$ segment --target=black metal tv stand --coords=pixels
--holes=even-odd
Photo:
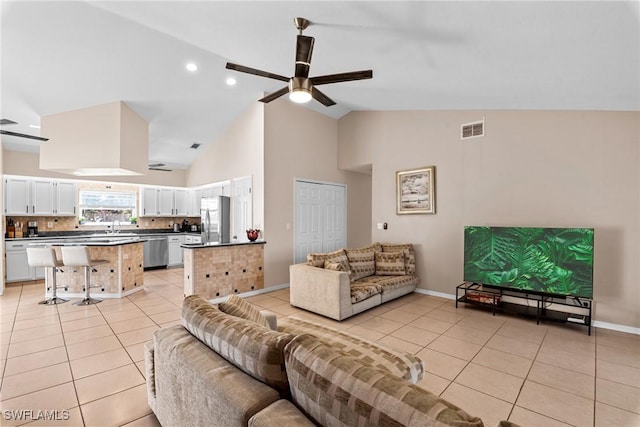
[[[536,323],[539,324],[541,319],[587,326],[589,336],[591,331],[593,299],[570,296],[566,297],[537,293],[529,291],[503,288],[498,286],[488,286],[473,282],[464,282],[456,287],[456,309],[459,302],[491,309],[493,315],[498,311],[512,313],[536,318]],[[526,300],[527,304],[521,304],[503,301],[504,297],[512,297]],[[563,309],[563,307],[572,307],[573,309]],[[534,301],[535,305],[529,303]]]

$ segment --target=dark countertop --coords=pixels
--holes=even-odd
[[[69,239],[102,238],[125,237],[132,237],[136,236],[141,237],[159,235],[191,235],[200,236],[201,232],[174,232],[170,230],[162,229],[146,229],[144,230],[128,230],[118,233],[110,233],[95,231],[73,231],[51,232],[45,232],[41,233],[36,237],[5,238],[5,241],[19,241],[23,240],[30,241],[46,240]]]
[[[69,240],[70,239],[59,239],[56,241],[51,241],[39,243],[37,239],[30,239],[33,241],[29,246],[84,246],[116,246],[129,244],[142,243],[144,240],[137,237],[117,237],[97,237],[81,238]]]
[[[209,248],[222,247],[244,245],[266,244],[266,240],[257,240],[253,242],[241,242],[219,243],[217,242],[201,243],[181,244],[181,247],[187,249],[196,249]]]

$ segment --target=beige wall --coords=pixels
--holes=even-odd
[[[29,153],[7,150],[3,150],[3,173],[9,175],[18,175],[40,177],[102,181],[152,185],[171,186],[186,187],[186,170],[174,170],[170,172],[156,171],[147,171],[147,174],[142,176],[102,177],[77,176],[40,169],[39,162],[39,154],[35,153]]]
[[[288,99],[281,99],[265,105],[264,136],[265,153],[264,158],[265,172],[265,236],[267,243],[265,250],[265,286],[272,286],[289,282],[289,265],[293,262],[294,250],[294,178],[301,178],[334,183],[343,183],[347,185],[348,237],[348,245],[353,247],[365,245],[371,242],[371,175],[338,170],[337,158],[337,120],[293,104]]]
[[[263,103],[256,102],[249,107],[225,132],[222,136],[208,146],[202,154],[192,165],[188,171],[186,180],[187,186],[195,186],[232,179],[237,177],[252,176],[253,204],[253,222],[255,227],[261,227],[264,222],[263,198],[264,190],[264,142],[263,132],[264,124]]]
[[[640,113],[630,112],[454,111],[424,112],[354,112],[342,118],[338,126],[340,166],[347,168],[373,163],[372,222],[389,222],[389,231],[372,229],[373,240],[416,243],[421,288],[452,294],[462,279],[464,225],[574,226],[595,228],[594,292],[595,320],[640,328],[640,288],[637,284],[640,273],[640,175]],[[436,165],[437,215],[395,215],[395,171],[430,165]],[[486,116],[486,137],[460,141],[460,124],[475,121]]]

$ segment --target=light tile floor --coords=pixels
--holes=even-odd
[[[546,426],[640,426],[640,336],[598,329],[589,337],[584,327],[551,324],[537,325],[530,319],[497,315],[463,306],[456,309],[453,301],[414,293],[339,323],[289,306],[288,288],[248,298],[252,303],[275,312],[281,317],[296,314],[418,355],[423,359],[427,372],[420,385],[483,419],[486,426],[494,426],[500,419],[508,419],[525,427]],[[179,269],[145,271],[145,290],[120,300],[105,300],[96,306],[77,307],[69,303],[56,306],[43,306],[36,303],[43,298],[43,284],[9,285],[0,299],[0,370],[2,374],[0,389],[0,425],[158,426],[157,421],[147,405],[142,347],[156,329],[179,323],[182,295],[183,270]],[[38,410],[60,411],[46,414],[68,419],[30,422],[24,418],[38,416]],[[13,418],[27,408],[34,412],[22,412],[22,421]]]

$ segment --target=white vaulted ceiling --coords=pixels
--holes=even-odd
[[[39,124],[41,116],[122,100],[150,123],[149,161],[186,169],[202,150],[188,149],[194,143],[211,144],[243,110],[262,96],[283,86],[282,82],[225,70],[228,61],[288,76],[293,74],[296,30],[292,18],[301,15],[314,23],[304,33],[316,38],[310,76],[373,68],[374,79],[323,86],[322,90],[338,104],[327,109],[314,101],[302,108],[310,108],[336,118],[354,110],[537,109],[640,111],[640,11],[638,1],[614,2],[473,1],[307,2],[128,1],[119,2],[1,1],[1,69],[0,116],[20,123],[5,130],[38,134],[29,124]],[[40,144],[26,139],[3,137],[4,148],[36,152]],[[188,61],[196,62],[200,70],[192,74],[184,69]],[[231,75],[239,82],[231,88],[224,82]],[[285,96],[273,102],[291,102]]]

